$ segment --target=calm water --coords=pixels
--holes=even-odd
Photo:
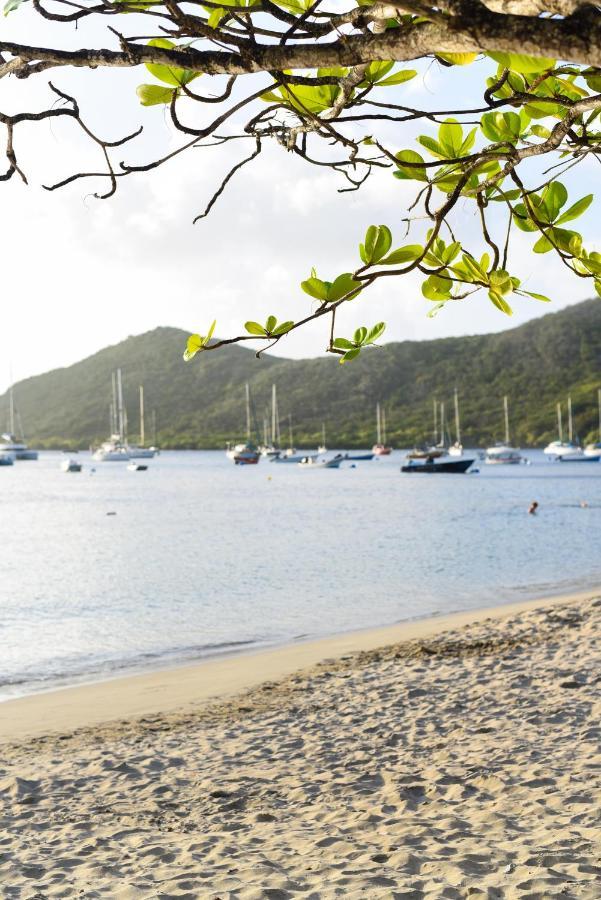
[[[0,699],[54,685],[225,652],[280,643],[455,610],[480,607],[601,584],[601,464],[549,464],[540,453],[531,453],[532,466],[479,466],[480,474],[438,477],[400,475],[401,454],[335,470],[307,470],[262,461],[258,467],[236,467],[220,452],[167,452],[151,462],[147,472],[133,473],[120,463],[92,464],[87,454],[78,455],[86,467],[80,475],[59,471],[60,454],[43,454],[38,462],[24,462],[0,469]],[[536,498],[541,514],[529,517],[527,507]]]

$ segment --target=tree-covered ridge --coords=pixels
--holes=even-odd
[[[515,236],[529,241],[534,254],[550,254],[554,263],[601,294],[601,255],[575,224],[595,199],[574,186],[574,170],[595,173],[601,146],[601,11],[587,0],[340,0],[205,0],[200,4],[175,0],[80,0],[7,0],[4,12],[26,22],[25,12],[44,18],[50,43],[34,46],[23,40],[0,40],[0,77],[9,77],[12,112],[0,112],[0,122],[6,130],[6,169],[0,180],[27,179],[18,148],[22,125],[59,119],[90,141],[99,165],[74,161],[71,175],[44,174],[45,187],[52,191],[75,182],[96,184],[96,198],[106,200],[118,191],[123,179],[144,175],[194,149],[228,145],[227,172],[193,222],[204,219],[233,179],[274,141],[313,171],[329,169],[340,178],[341,191],[357,191],[372,175],[384,172],[406,208],[398,228],[357,219],[359,254],[349,247],[346,271],[316,272],[307,259],[307,277],[300,285],[311,300],[295,321],[279,321],[276,307],[264,322],[241,318],[238,334],[213,337],[218,310],[185,343],[185,358],[257,338],[271,348],[311,320],[323,321],[328,351],[348,363],[377,341],[386,326],[366,307],[366,323],[350,334],[341,333],[336,310],[361,296],[377,281],[418,276],[432,312],[482,292],[500,312],[511,315],[514,295],[546,302],[542,293],[523,289]],[[115,138],[110,127],[119,118],[121,94],[112,90],[104,125],[91,128],[86,96],[67,84],[69,69],[90,69],[95,85],[104,70],[140,69],[140,118],[126,123]],[[410,93],[406,85],[432,65],[445,68],[455,87],[452,100]],[[144,159],[136,151],[140,134],[153,115],[152,106],[169,118],[175,143],[163,148],[151,147]],[[31,112],[16,82],[52,74],[46,107]],[[68,34],[75,23],[93,37],[92,43],[73,50]],[[408,205],[396,179],[413,187]]]
[[[460,396],[463,443],[482,446],[503,437],[502,396],[508,393],[513,440],[522,445],[536,445],[555,437],[555,404],[571,392],[577,432],[583,440],[597,438],[597,391],[601,384],[601,304],[593,299],[502,333],[420,342],[392,343],[365,353],[351,366],[333,366],[326,357],[297,361],[266,355],[258,363],[252,351],[236,346],[202,357],[200,365],[186,366],[177,351],[185,333],[178,329],[160,328],[105,349],[70,367],[25,380],[15,386],[15,396],[28,440],[37,446],[86,446],[105,438],[109,430],[110,373],[119,366],[123,369],[131,436],[138,436],[138,385],[144,383],[147,410],[146,431],[150,437],[151,410],[156,409],[159,441],[163,447],[223,447],[226,441],[244,436],[244,382],[249,381],[260,427],[270,399],[272,383],[277,384],[283,434],[291,413],[296,444],[314,448],[320,439],[322,422],[326,423],[329,446],[370,447],[375,437],[375,405],[378,400],[385,406],[390,442],[401,448],[431,437],[433,400],[444,401],[451,426],[453,389],[456,385]],[[7,396],[0,398],[0,415],[3,419]]]

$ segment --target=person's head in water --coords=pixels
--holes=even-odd
[[[528,513],[532,515],[536,514],[539,505],[537,501],[533,501],[530,506],[528,510]]]

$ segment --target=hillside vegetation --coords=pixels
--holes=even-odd
[[[571,392],[577,433],[584,440],[597,439],[597,390],[601,383],[601,300],[590,300],[502,333],[420,342],[391,343],[367,352],[353,363],[341,367],[333,357],[295,361],[267,355],[258,361],[251,350],[236,346],[201,356],[186,365],[182,359],[187,333],[173,328],[161,328],[127,339],[69,367],[24,380],[15,386],[15,398],[29,443],[41,447],[86,447],[108,436],[112,370],[122,367],[131,438],[138,434],[138,385],[145,385],[147,437],[151,439],[151,410],[156,410],[159,445],[176,448],[214,448],[244,436],[244,383],[249,381],[260,429],[274,382],[277,386],[283,434],[291,413],[296,445],[315,446],[325,421],[329,446],[366,447],[375,439],[375,406],[378,399],[386,409],[389,442],[400,448],[423,442],[432,436],[432,400],[444,401],[451,426],[454,386],[459,390],[464,445],[482,446],[503,437],[502,396],[509,394],[512,441],[523,446],[540,444],[555,437],[555,403],[565,400]],[[6,395],[0,399],[0,419],[9,405]]]

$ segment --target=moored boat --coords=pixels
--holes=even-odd
[[[117,461],[121,462],[129,460],[130,456],[125,438],[125,410],[123,402],[123,394],[121,368],[112,373],[112,401],[109,406],[109,418],[110,436],[108,440],[103,442],[93,453],[93,459],[98,462]]]
[[[474,458],[447,459],[428,457],[423,461],[410,458],[408,463],[400,468],[402,473],[413,473],[458,474],[465,473],[474,462]]]
[[[257,445],[252,439],[250,397],[250,388],[247,382],[245,387],[246,405],[246,429],[247,435],[246,442],[242,444],[238,444],[227,448],[226,455],[237,465],[256,465],[260,461],[261,453]]]
[[[79,461],[72,459],[68,459],[60,462],[60,467],[62,471],[72,473],[78,473],[82,471],[83,465]]]
[[[0,466],[12,466],[14,463],[14,457],[12,453],[5,451],[0,451]]]
[[[505,438],[504,442],[499,442],[493,446],[487,448],[486,453],[486,464],[518,464],[522,462],[522,456],[519,450],[513,447],[510,442],[509,425],[508,398],[506,394],[503,399]]]
[[[379,401],[376,406],[376,414],[377,436],[376,444],[372,448],[372,452],[377,456],[385,456],[390,455],[392,448],[386,445],[386,424],[385,411],[380,406]]]
[[[574,440],[573,417],[571,396],[568,396],[567,406],[568,408],[568,440],[564,441],[563,436],[561,403],[557,403],[558,440],[550,442],[544,449],[544,454],[551,460],[566,462],[585,462],[596,461],[594,458],[587,456],[578,442]]]
[[[450,456],[457,457],[461,457],[463,454],[463,447],[461,439],[459,411],[458,392],[456,387],[454,393],[455,428],[456,434],[456,441],[449,447],[448,452]]]
[[[353,453],[348,453],[348,452],[344,454],[344,459],[348,461],[368,461],[373,459],[375,454],[373,452],[369,452],[361,453],[363,452]]]
[[[5,453],[11,455],[14,461],[34,461],[38,459],[38,451],[30,449],[24,440],[22,426],[20,416],[15,410],[13,388],[11,384],[9,394],[8,431],[2,435],[2,439],[0,442],[0,453]],[[20,440],[16,436],[17,431],[15,422],[17,418],[19,425]]]
[[[314,455],[303,457],[298,464],[300,467],[307,468],[338,468],[345,457],[341,454],[337,454],[336,456],[328,460],[320,460],[318,456]]]

